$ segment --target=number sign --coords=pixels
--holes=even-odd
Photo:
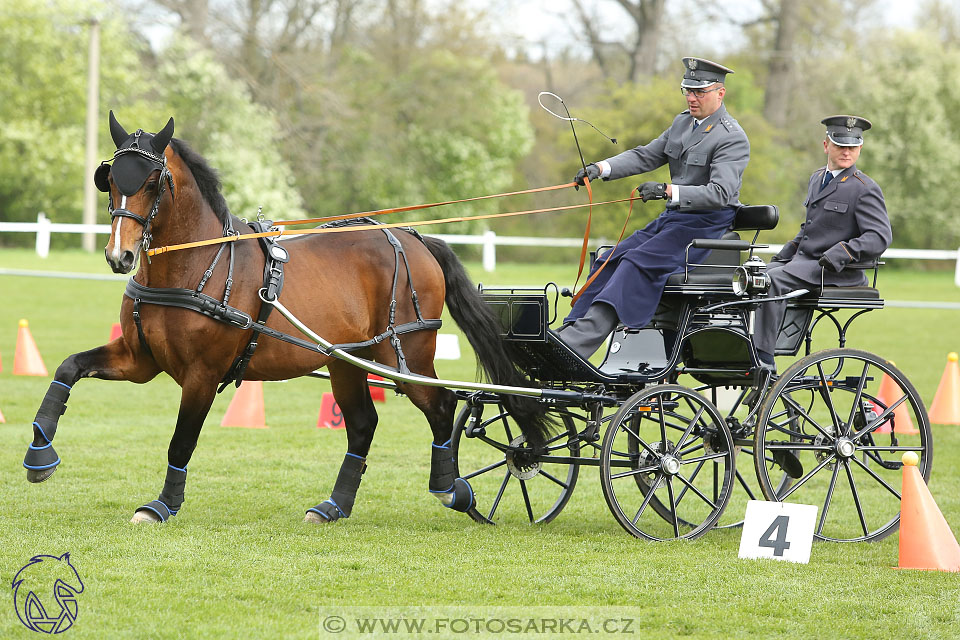
[[[738,557],[745,558],[766,558],[803,563],[809,562],[815,524],[818,508],[814,505],[808,505],[761,501],[749,501],[747,505]]]

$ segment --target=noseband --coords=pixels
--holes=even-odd
[[[139,223],[143,228],[141,243],[142,250],[146,251],[150,246],[152,239],[151,229],[152,223],[159,211],[159,206],[168,183],[172,199],[175,194],[175,189],[172,175],[167,166],[167,160],[165,156],[155,154],[148,150],[139,147],[139,137],[143,132],[139,128],[135,134],[135,141],[132,147],[121,148],[116,150],[112,159],[114,161],[123,154],[132,153],[138,154],[157,166],[161,171],[158,192],[148,215],[144,217],[125,208],[127,196],[122,194],[120,207],[115,209],[111,190],[108,194],[108,212],[111,217],[111,221],[118,217],[130,218]]]

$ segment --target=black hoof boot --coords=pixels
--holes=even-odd
[[[444,506],[459,512],[465,512],[473,508],[476,504],[475,495],[470,484],[462,478],[456,478],[450,491],[444,492],[431,491],[440,501]]]
[[[335,522],[341,518],[348,518],[348,514],[344,513],[332,500],[327,500],[307,510],[305,520],[307,522],[322,524]]]
[[[164,487],[158,499],[152,501],[136,509],[132,523],[154,521],[158,518],[160,523],[165,523],[171,518],[177,515],[185,498],[185,483],[187,472],[186,468],[178,468],[168,464]]]
[[[28,481],[32,483],[37,483],[42,482],[52,476],[61,461],[52,444],[48,442],[45,446],[37,447],[31,444],[24,459],[23,466],[25,467]]]

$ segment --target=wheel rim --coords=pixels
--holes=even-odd
[[[819,511],[814,535],[817,539],[842,542],[881,540],[899,527],[902,454],[912,450],[920,456],[919,471],[927,480],[932,464],[932,445],[928,420],[922,401],[911,383],[893,365],[872,354],[845,348],[814,353],[791,366],[773,387],[761,411],[754,449],[763,455],[754,457],[758,479],[766,499],[816,505]],[[775,485],[775,480],[783,476],[782,465],[799,463],[799,476],[786,485]]]
[[[478,504],[466,513],[477,522],[488,524],[507,522],[547,523],[554,519],[566,504],[575,487],[579,472],[579,463],[552,461],[551,456],[577,457],[581,453],[574,420],[567,414],[561,416],[561,432],[548,437],[546,454],[536,455],[532,452],[513,417],[500,405],[488,405],[495,410],[490,417],[484,418],[479,408],[464,407],[455,421],[452,440],[458,475],[471,483]],[[468,428],[475,435],[469,437]]]
[[[734,479],[733,441],[729,430],[716,408],[692,389],[676,385],[663,385],[643,390],[632,397],[622,406],[607,429],[601,455],[601,478],[604,495],[610,509],[621,526],[636,537],[653,540],[668,540],[698,537],[710,529],[721,515],[729,499]],[[715,487],[713,477],[720,480]]]

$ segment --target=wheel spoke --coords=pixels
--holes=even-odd
[[[541,468],[538,475],[542,475],[564,489],[568,489],[569,485],[561,481],[548,472]]]
[[[861,502],[859,496],[854,478],[848,460],[843,461],[852,494],[857,510],[860,522],[863,530],[864,536],[868,536],[869,534],[868,528],[865,519]]]
[[[531,524],[535,521],[529,496],[525,480],[521,479],[519,481],[528,517]]]
[[[473,472],[469,474],[461,476],[463,479],[468,480],[475,477],[500,467],[506,464],[506,459],[503,459]]]
[[[832,476],[828,488],[823,506],[815,533],[816,535],[821,535],[822,531],[832,499],[839,470],[839,465],[834,465]]]
[[[858,411],[862,411],[861,403],[862,395],[867,379],[867,374],[869,367],[869,362],[864,361],[864,366],[857,384],[857,387],[854,396],[853,402],[847,423],[847,435],[849,435],[849,431],[854,423],[854,419]]]
[[[836,458],[836,455],[831,455],[822,461],[813,469],[794,484],[781,496],[777,496],[778,501],[783,501],[790,495],[806,483],[811,477],[817,473],[830,462]]]
[[[802,416],[805,420],[811,424],[826,438],[832,441],[833,436],[821,427],[819,423],[810,416],[808,412],[795,401],[789,394],[785,393],[782,397],[785,403],[787,403]]]
[[[667,448],[667,443],[665,419],[664,412],[665,412],[664,403],[665,399],[662,395],[658,400],[658,408],[659,422],[661,437],[661,450],[665,452]]]
[[[718,453],[708,454],[700,457],[683,460],[679,461],[681,465],[685,465],[708,460],[719,458],[726,457],[727,454],[723,452],[716,452]]]
[[[658,474],[654,483],[649,489],[642,502],[635,516],[632,520],[632,523],[635,527],[644,510],[648,505],[650,501],[653,497],[656,490],[658,490],[662,483],[664,478],[663,474]]]
[[[667,486],[670,503],[670,509],[672,517],[672,521],[674,536],[678,538],[680,537],[679,529],[679,525],[677,513],[677,505],[674,498],[674,490],[672,484],[672,478],[667,475]]]
[[[830,413],[830,417],[834,429],[833,434],[841,434],[839,418],[835,409],[831,392],[832,386],[828,384],[822,368],[822,361],[816,364],[820,381],[819,392],[825,403]]]
[[[628,427],[622,423],[618,426],[630,435],[634,437],[643,448],[647,450],[654,458],[658,459],[662,456],[652,449],[639,435],[640,434],[634,432]]]
[[[884,410],[874,421],[855,433],[851,438],[855,440],[860,437],[865,433],[874,429],[879,425],[882,425],[887,419],[908,397],[907,395],[903,395],[899,399]]]
[[[498,507],[511,476],[509,469],[506,473],[491,507],[491,509],[486,519],[492,521],[495,512]]]
[[[865,471],[899,500],[901,498],[901,494],[894,489],[893,487],[861,461],[855,457],[851,458]]]
[[[693,482],[700,471],[703,467],[706,461],[701,461],[696,468],[692,473],[690,478],[690,482]],[[687,487],[683,487],[680,492],[678,496],[676,502],[678,506],[683,498],[687,490]]]
[[[698,444],[693,444],[688,448],[684,450],[678,451],[678,457],[682,457],[699,450],[701,450],[705,447],[701,440]]]
[[[685,486],[684,491],[688,488],[701,498],[708,505],[715,510],[718,508],[716,503],[712,501],[695,486],[692,483],[692,477],[689,481],[680,474],[676,476]],[[676,503],[678,507],[682,497],[682,493]]]
[[[924,451],[924,447],[921,445],[886,446],[880,445],[865,445],[863,446],[857,446],[857,449],[862,451],[883,452],[904,452],[911,451],[920,452]]]
[[[691,421],[689,423],[676,445],[676,449],[680,449],[683,445],[698,422],[705,408],[705,405],[700,405]]]
[[[737,479],[747,494],[750,500],[754,500],[756,499],[755,495],[750,488],[741,474],[739,470],[735,472],[735,474]]]
[[[625,477],[630,477],[647,473],[651,473],[657,471],[660,467],[660,465],[653,465],[655,466],[646,467],[627,471],[616,474],[611,474],[610,479],[619,479]]]

